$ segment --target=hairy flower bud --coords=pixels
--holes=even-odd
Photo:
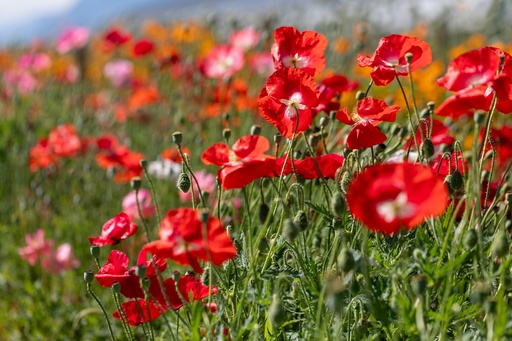
[[[274,328],[279,326],[288,320],[288,315],[286,309],[285,309],[280,297],[276,294],[274,294],[273,299],[268,311],[268,318],[270,322]]]
[[[331,212],[337,217],[341,217],[345,214],[346,210],[346,204],[345,199],[342,193],[338,192],[335,192],[331,200]],[[348,174],[347,172],[343,175]]]
[[[351,271],[354,267],[356,263],[353,255],[351,250],[345,247],[341,250],[337,260],[338,269],[342,272],[346,273]]]
[[[177,186],[183,193],[187,193],[189,190],[191,186],[191,182],[190,178],[187,173],[183,172],[178,176]]]
[[[289,243],[293,243],[300,231],[299,227],[290,219],[285,219],[283,223],[283,229],[282,233],[284,237]]]
[[[463,187],[464,183],[464,180],[462,175],[460,171],[458,170],[459,169],[455,170],[451,177],[449,185],[454,191],[458,191],[459,190]]]
[[[306,230],[306,229],[308,225],[308,220],[306,214],[303,210],[299,210],[295,216],[293,220],[293,223],[302,231]]]
[[[435,149],[433,144],[431,140],[429,139],[424,139],[426,140],[422,143],[421,148],[424,154],[427,159],[433,156],[435,152]]]

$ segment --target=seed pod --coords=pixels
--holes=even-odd
[[[463,239],[463,243],[464,247],[467,251],[469,251],[475,247],[477,243],[478,239],[476,231],[473,229],[469,229],[464,235]]]
[[[345,199],[342,193],[338,192],[335,192],[333,196],[331,202],[331,210],[334,215],[338,217],[342,217],[345,214],[346,210],[346,206]],[[344,175],[347,174],[346,172]],[[343,178],[342,181],[343,183]]]
[[[508,254],[509,248],[509,242],[507,237],[505,233],[501,230],[496,234],[496,235],[491,245],[491,253],[494,257],[498,258],[502,258]]]
[[[358,91],[356,94],[356,100],[358,101],[363,100],[366,96],[365,92],[361,91]]]
[[[422,143],[421,148],[426,158],[429,158],[433,156],[435,152],[435,149],[433,144],[431,140],[429,139],[424,139],[426,140]]]
[[[189,190],[191,186],[191,183],[190,178],[187,173],[183,172],[178,176],[177,186],[183,193],[187,193]]]
[[[251,129],[250,130],[250,135],[260,135],[261,131],[261,126],[259,125],[252,125]]]
[[[98,245],[94,244],[90,247],[90,252],[93,257],[93,258],[98,259],[100,255],[100,247]]]
[[[173,142],[178,145],[180,145],[182,141],[182,133],[181,131],[177,131],[172,134],[172,136]]]
[[[285,219],[283,223],[283,229],[282,233],[284,237],[289,243],[293,243],[300,231],[297,225],[290,219]]]
[[[87,270],[85,271],[84,272],[84,281],[88,284],[89,284],[93,281],[94,277],[94,274],[92,270]]]
[[[282,324],[287,321],[288,318],[286,309],[284,307],[282,302],[280,298],[277,294],[273,294],[273,299],[268,311],[268,318],[274,328],[278,327]]]
[[[137,191],[138,190],[141,188],[141,183],[142,181],[140,177],[133,177],[130,181],[131,188]]]
[[[223,129],[222,133],[223,137],[225,140],[229,140],[231,136],[231,130],[228,128],[224,128],[226,129]]]
[[[306,214],[303,210],[299,210],[295,216],[293,220],[293,223],[298,227],[300,231],[305,231],[308,225],[308,220]]]
[[[338,257],[337,262],[338,267],[340,271],[345,273],[349,272],[354,268],[355,264],[355,260],[353,256],[352,251],[347,248],[344,247],[341,251]]]
[[[454,191],[458,191],[459,190],[463,187],[464,183],[464,180],[462,175],[460,171],[458,170],[459,169],[455,170],[451,177],[449,185]]]
[[[413,277],[411,284],[413,290],[416,295],[416,296],[420,296],[424,294],[427,288],[427,282],[425,276],[421,275],[417,275]]]

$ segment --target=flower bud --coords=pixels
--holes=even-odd
[[[351,181],[351,176],[349,172],[345,172],[342,177],[341,181],[340,182],[340,187],[341,191],[345,194],[347,193],[348,186],[350,185]]]
[[[319,136],[317,135],[309,135],[308,140],[309,143],[312,149],[316,149],[318,147],[319,141]]]
[[[274,137],[274,143],[279,144],[281,143],[282,139],[282,135],[280,134],[275,134]]]
[[[115,281],[114,283],[113,281],[112,287],[112,291],[113,289],[114,293],[119,294],[121,289],[121,285],[119,281]]]
[[[94,274],[92,270],[87,270],[85,271],[84,272],[84,281],[88,284],[92,283],[92,282],[94,278]]]
[[[134,177],[130,180],[130,184],[131,188],[137,191],[141,188],[141,183],[142,181],[140,177]]]
[[[451,177],[449,185],[454,191],[458,191],[459,190],[463,187],[464,183],[464,180],[462,175],[460,171],[458,170],[459,169],[455,170]]]
[[[139,264],[136,268],[136,273],[138,277],[142,279],[142,278],[146,277],[147,269],[147,267],[143,264]]]
[[[476,245],[478,241],[477,232],[473,229],[468,229],[464,235],[463,240],[463,242],[464,248],[468,251],[472,250]]]
[[[173,142],[177,145],[181,145],[182,141],[182,133],[181,131],[177,131],[172,134],[172,136]]]
[[[431,158],[434,154],[435,153],[435,149],[433,144],[431,140],[429,139],[424,139],[426,140],[422,143],[421,148],[424,154],[427,159]]]
[[[473,118],[475,122],[475,123],[480,124],[484,122],[485,116],[483,112],[481,111],[476,111],[474,114]]]
[[[362,91],[358,91],[356,94],[356,100],[358,101],[362,100],[366,97],[366,93]]]
[[[273,299],[268,311],[268,318],[273,327],[274,328],[278,327],[282,324],[287,321],[288,318],[286,309],[284,307],[282,302],[280,298],[277,294],[273,294]]]
[[[259,125],[252,125],[251,129],[250,130],[250,135],[260,135],[261,133],[261,126]]]
[[[427,104],[427,108],[431,111],[433,111],[435,107],[435,102],[431,101],[430,100]]]
[[[338,268],[341,272],[346,273],[350,272],[354,267],[356,263],[355,262],[354,255],[353,257],[352,251],[345,247],[341,250],[341,251],[338,257],[337,262]]]
[[[183,172],[178,176],[177,186],[183,193],[187,193],[189,190],[191,186],[191,183],[190,178],[187,173]]]
[[[293,220],[293,223],[298,227],[300,231],[305,231],[308,225],[308,220],[306,214],[303,210],[299,210],[295,216]]]
[[[147,165],[147,160],[143,159],[139,161],[139,163],[142,168],[145,169],[146,169]]]
[[[425,292],[427,289],[427,282],[425,276],[421,275],[417,275],[412,278],[412,280],[411,285],[414,293],[418,296],[422,296]]]
[[[330,118],[326,116],[322,116],[319,121],[319,125],[324,128],[329,124]]]
[[[283,229],[282,233],[284,238],[290,243],[293,243],[300,231],[298,226],[290,219],[285,219],[283,223]]]
[[[98,245],[94,244],[90,247],[90,252],[93,257],[93,258],[98,259],[100,255],[100,249],[101,249]]]
[[[200,221],[204,224],[206,224],[208,222],[210,215],[208,211],[204,209],[200,211]]]
[[[424,108],[422,111],[421,109],[420,116],[423,120],[424,119],[428,118],[430,116],[430,112],[428,108]]]
[[[491,253],[494,257],[498,258],[502,258],[506,256],[508,254],[509,250],[509,242],[507,237],[505,233],[504,233],[501,229],[495,236],[493,241],[491,245]]]
[[[337,217],[341,217],[345,214],[346,210],[346,204],[345,199],[342,193],[339,192],[335,192],[331,200],[331,212]],[[346,173],[345,172],[344,177]],[[342,180],[343,182],[343,177]]]
[[[224,128],[222,132],[223,137],[227,142],[230,139],[231,135],[231,130],[228,128]]]
[[[181,277],[181,273],[178,271],[173,271],[172,275],[171,276],[172,279],[177,283],[178,283]]]
[[[265,223],[268,216],[270,210],[269,206],[265,203],[262,203],[259,208],[258,213],[258,217],[260,224],[264,224]]]

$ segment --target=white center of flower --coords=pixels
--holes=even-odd
[[[386,222],[390,222],[396,219],[404,219],[410,217],[415,213],[416,205],[408,202],[407,194],[404,192],[400,192],[400,194],[393,200],[384,201],[377,204],[377,212]]]
[[[287,106],[286,110],[285,111],[285,116],[290,119],[295,117],[297,113],[296,110],[302,110],[306,109],[306,105],[302,104],[302,97],[301,93],[297,93],[299,92],[293,94],[290,98],[291,99],[280,99],[279,102]]]
[[[176,236],[175,239],[176,244],[173,251],[174,251],[175,255],[177,255],[186,254],[187,252],[199,250],[201,249],[201,246],[197,244],[193,243],[189,243],[184,240],[181,236]]]
[[[308,63],[308,59],[303,57],[298,56],[298,53],[294,54],[296,55],[291,56],[287,56],[282,59],[283,63],[286,67],[297,68],[301,68],[306,67]]]

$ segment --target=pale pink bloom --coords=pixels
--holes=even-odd
[[[30,69],[35,72],[38,72],[48,68],[51,66],[51,60],[48,54],[44,53],[26,53],[19,58],[18,62],[18,66],[22,69]]]
[[[8,92],[18,91],[20,94],[24,95],[29,93],[33,91],[37,86],[37,82],[30,72],[26,70],[16,69],[18,70],[9,70],[5,71],[3,77],[3,81]]]
[[[211,193],[215,190],[215,177],[211,174],[205,171],[197,171],[193,173],[199,184],[199,186],[202,192],[206,192]],[[192,201],[192,194],[190,188],[189,191],[185,193],[178,191],[181,202],[185,202]],[[193,182],[194,192],[194,197],[196,202],[199,201],[200,195],[199,197],[199,192],[197,187],[195,181]]]
[[[249,61],[249,65],[252,70],[256,73],[264,77],[270,76],[275,70],[274,64],[272,56],[270,52],[262,52],[252,56]]]
[[[56,250],[46,257],[41,259],[41,264],[42,268],[53,273],[58,274],[63,271],[72,269],[80,266],[80,261],[73,257],[71,244],[66,243],[59,246]]]
[[[125,85],[130,84],[132,79],[133,65],[131,61],[125,60],[117,60],[108,62],[104,67],[103,73],[111,82],[115,87],[119,87]]]
[[[53,242],[50,240],[44,240],[44,230],[38,229],[33,235],[27,234],[25,236],[27,246],[18,249],[18,253],[21,258],[27,260],[30,265],[34,266],[38,260],[49,256],[52,252],[53,246]]]
[[[62,82],[63,81],[69,83],[74,83],[78,80],[80,76],[80,72],[77,66],[73,65],[69,65],[63,74]]]
[[[221,45],[212,49],[203,60],[200,66],[201,71],[208,77],[213,78],[227,78],[231,76],[242,68],[244,64],[244,52],[240,48],[228,45]]]
[[[66,28],[62,31],[56,42],[56,49],[60,54],[64,54],[70,51],[75,50],[82,48],[87,44],[89,37],[89,29],[86,27],[82,27],[77,26]]]
[[[152,200],[151,195],[149,191],[145,189],[139,189],[138,194],[139,203],[141,211],[142,218],[147,218],[155,214],[156,210],[156,207],[152,205]],[[132,191],[123,198],[122,205],[123,212],[127,214],[131,220],[139,219],[139,216],[136,199],[136,191]]]
[[[255,47],[259,42],[261,38],[262,33],[253,29],[252,27],[247,27],[247,28],[240,30],[233,31],[229,38],[229,43],[234,46],[239,48],[245,51],[247,51]]]

